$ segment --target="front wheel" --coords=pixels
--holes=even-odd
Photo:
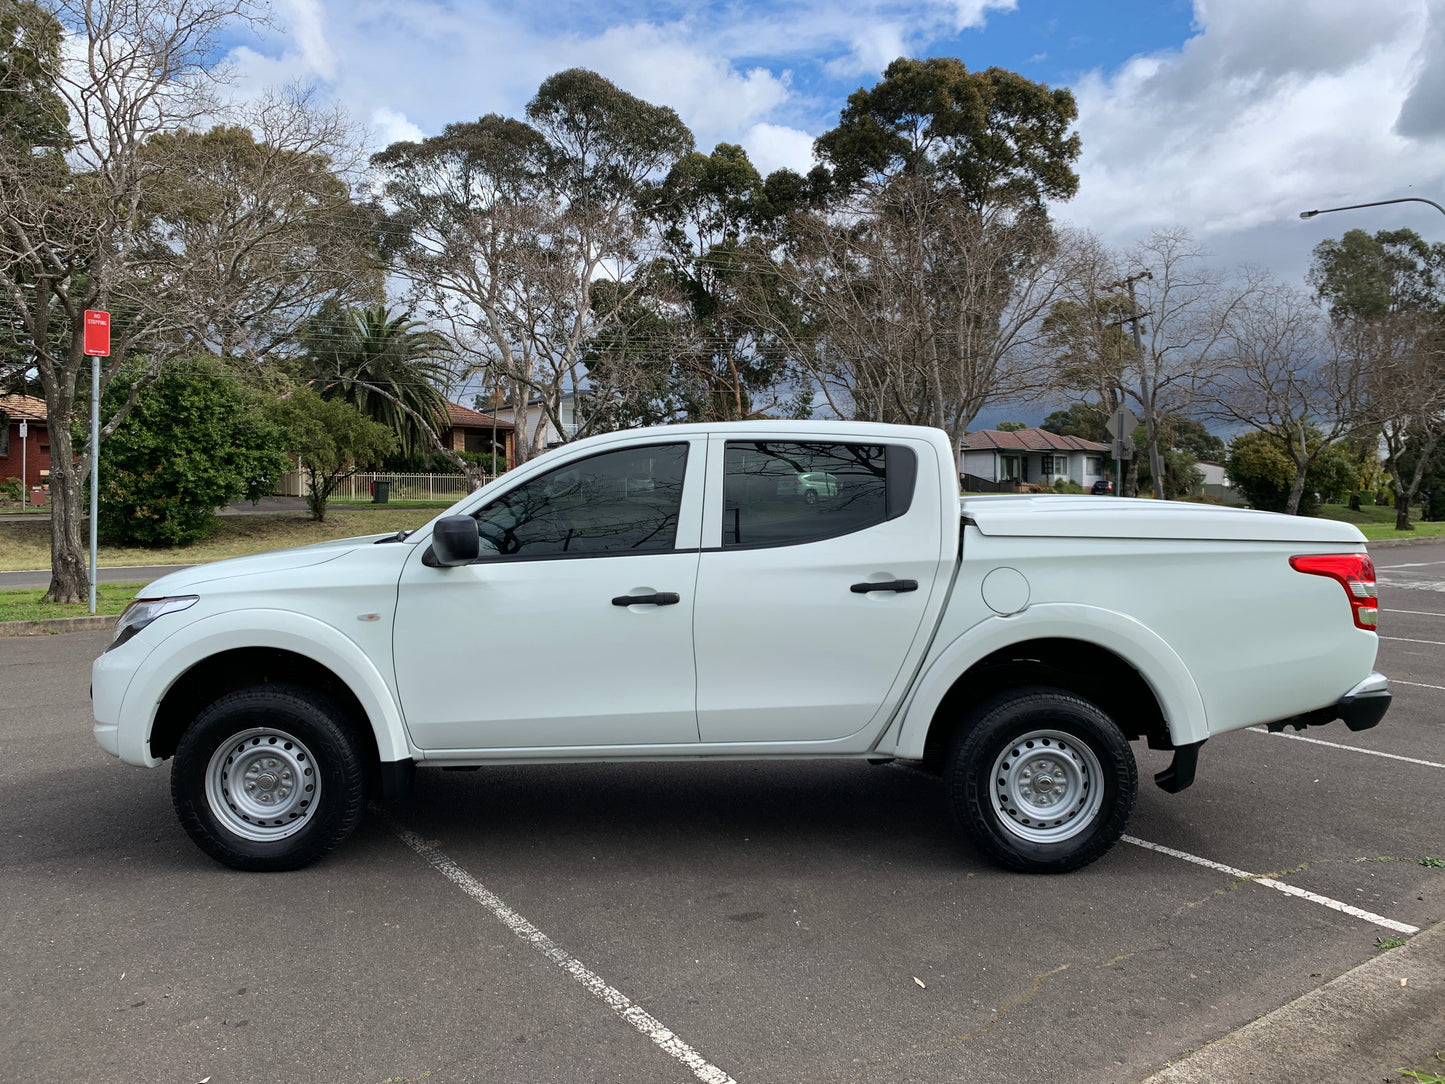
[[[1026,872],[1064,872],[1085,866],[1105,854],[1124,833],[1137,793],[1137,771],[1131,748],[1116,724],[1094,704],[1057,688],[1036,687],[1015,690],[986,702],[962,728],[950,751],[944,778],[954,822],[988,854],[1006,866]]]
[[[367,763],[356,737],[335,705],[312,689],[274,683],[238,690],[222,697],[203,710],[181,738],[171,771],[172,800],[183,828],[203,851],[227,866],[246,871],[276,871],[300,868],[330,852],[354,831],[364,811]]]

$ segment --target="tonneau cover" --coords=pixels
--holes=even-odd
[[[1364,545],[1364,536],[1352,525],[1329,520],[1182,502],[1072,495],[965,495],[961,500],[962,516],[986,536],[1272,541],[1343,544],[1357,547]]]

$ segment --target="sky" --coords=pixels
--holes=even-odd
[[[768,0],[530,0],[274,0],[274,29],[227,43],[240,94],[294,81],[311,84],[369,127],[374,148],[438,133],[445,124],[495,112],[518,117],[542,80],[566,67],[588,67],[644,99],[676,109],[705,150],[720,142],[741,143],[763,173],[784,166],[807,172],[813,139],[834,125],[849,92],[874,85],[894,57],[956,56],[971,69],[999,66],[1076,94],[1082,147],[1078,196],[1052,207],[1056,219],[1124,248],[1154,229],[1184,226],[1223,267],[1254,264],[1301,283],[1314,245],[1347,229],[1414,228],[1429,240],[1445,240],[1445,215],[1421,203],[1298,219],[1301,210],[1407,197],[1445,201],[1445,0]]]

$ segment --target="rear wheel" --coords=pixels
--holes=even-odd
[[[364,811],[367,763],[359,742],[334,704],[316,691],[299,686],[265,685],[230,692],[203,710],[182,736],[172,765],[171,795],[182,826],[201,849],[221,863],[244,871],[294,870],[323,856],[352,834]]]
[[[1137,793],[1137,770],[1129,744],[1113,721],[1094,704],[1057,688],[1033,687],[1014,691],[984,703],[961,729],[951,748],[944,776],[953,820],[988,854],[1008,867],[1029,872],[1064,872],[1085,866],[1109,851],[1125,830]]]

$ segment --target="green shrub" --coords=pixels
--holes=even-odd
[[[101,449],[98,532],[107,544],[159,547],[188,545],[200,539],[213,521],[216,508],[238,498],[258,499],[272,492],[277,477],[290,466],[282,451],[286,436],[260,413],[258,404],[234,377],[215,364],[199,362],[164,375],[141,392],[135,407]],[[112,406],[128,392],[123,380],[115,380],[106,396]]]

